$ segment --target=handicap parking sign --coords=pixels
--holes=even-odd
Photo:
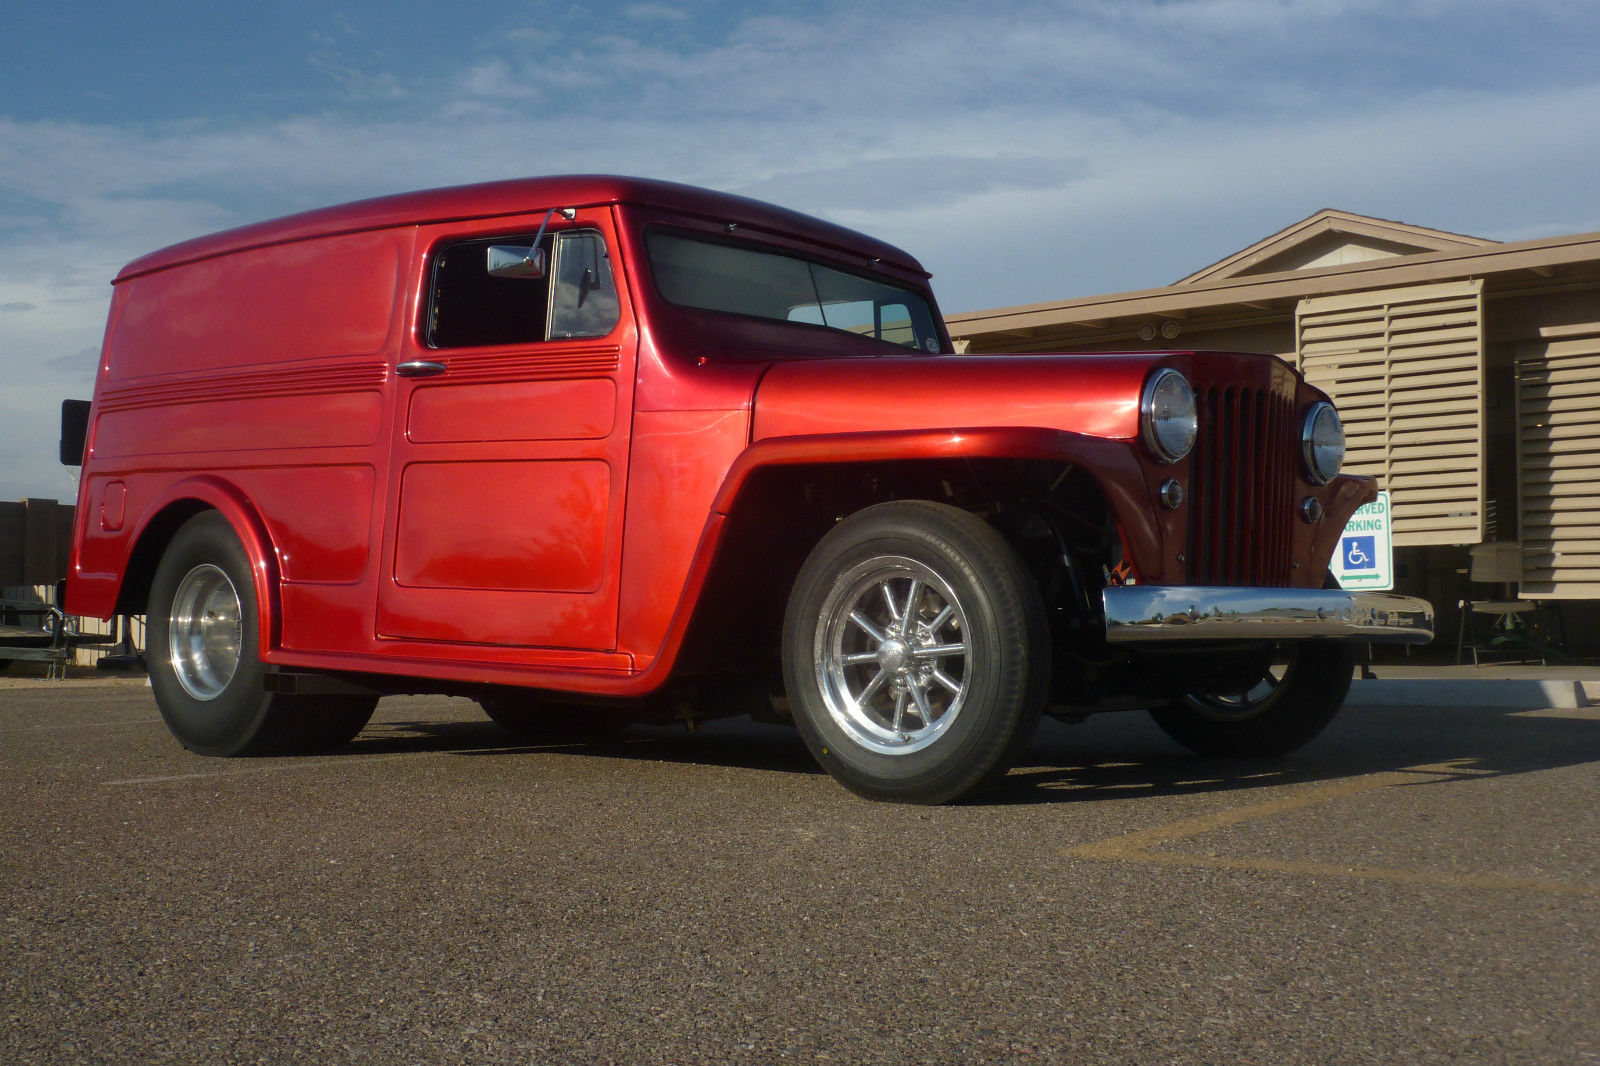
[[[1345,570],[1356,570],[1377,569],[1377,557],[1376,536],[1347,536],[1342,539],[1342,553]]]
[[[1391,508],[1389,492],[1379,492],[1377,499],[1355,511],[1343,532],[1329,567],[1343,589],[1390,590],[1395,586],[1392,561]]]

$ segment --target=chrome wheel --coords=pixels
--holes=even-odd
[[[243,633],[241,602],[238,592],[228,575],[218,566],[207,563],[193,568],[184,576],[173,597],[168,623],[170,663],[174,674],[186,692],[197,700],[209,701],[221,694],[235,674],[240,660]]]
[[[839,782],[863,797],[909,803],[948,803],[978,792],[1003,776],[1033,732],[1049,686],[1049,631],[1037,587],[1013,547],[980,517],[941,502],[899,500],[870,505],[840,520],[819,540],[796,577],[783,623],[784,685],[796,727],[815,758]]]
[[[1263,712],[1274,702],[1294,667],[1294,650],[1291,645],[1287,650],[1280,651],[1258,679],[1251,686],[1231,691],[1188,694],[1184,701],[1188,707],[1209,719],[1221,722],[1245,721]]]
[[[1293,751],[1317,736],[1337,714],[1348,690],[1355,660],[1354,645],[1333,641],[1283,642],[1261,660],[1256,670],[1242,672],[1236,687],[1193,692],[1168,705],[1149,708],[1156,723],[1178,743],[1202,755],[1221,757],[1270,757]]]
[[[823,605],[815,635],[814,658],[817,682],[830,717],[856,744],[883,755],[908,755],[928,747],[946,733],[959,716],[968,696],[972,651],[966,614],[949,584],[928,566],[903,556],[878,556],[861,562],[837,578]]]
[[[261,641],[260,607],[253,582],[255,560],[226,517],[209,509],[192,517],[173,534],[152,577],[147,609],[149,623],[147,649],[151,688],[161,715],[175,736],[191,751],[216,756],[271,755],[329,750],[353,739],[372,715],[378,694],[356,690],[347,695],[287,694],[267,691],[266,668],[258,653]]]

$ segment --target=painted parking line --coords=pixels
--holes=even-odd
[[[257,759],[217,757],[214,761],[219,769],[103,780],[101,787],[129,787],[170,784],[190,781],[253,777],[265,774],[296,773],[336,770],[347,774],[374,764],[405,760],[441,759],[474,755],[481,750],[475,746],[459,747],[453,745],[380,752],[344,750],[320,755],[280,756]],[[497,755],[538,754],[560,746],[511,746],[480,749]],[[423,739],[426,734],[390,733],[383,739],[394,740]]]
[[[0,728],[0,737],[15,735],[70,732],[97,731],[108,729],[137,728],[146,727],[165,728],[160,718],[140,719],[119,718],[102,720],[79,720],[68,724],[30,725],[14,728]]]
[[[442,749],[379,753],[363,753],[358,756],[341,755],[284,757],[259,761],[227,760],[226,769],[106,780],[101,782],[102,787],[121,787],[158,785],[191,781],[254,777],[266,774],[312,772],[336,769],[346,772],[375,763],[398,760],[442,757],[456,754]]]
[[[1302,790],[1269,800],[1170,823],[1066,849],[1068,857],[1293,875],[1298,876],[1571,896],[1600,897],[1600,884],[1573,880],[1517,877],[1493,873],[1467,874],[1435,870],[1368,866],[1268,858],[1230,857],[1162,851],[1161,846],[1230,827],[1328,803],[1359,794],[1446,777],[1459,778],[1483,775],[1462,764],[1442,763],[1368,775],[1348,781]]]
[[[230,777],[242,777],[258,771],[214,771],[120,779],[104,781],[102,785],[109,787],[136,786]]]

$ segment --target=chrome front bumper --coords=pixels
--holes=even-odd
[[[1118,586],[1103,589],[1107,642],[1115,643],[1215,640],[1281,640],[1311,638],[1349,638],[1378,643],[1423,644],[1433,639],[1433,609],[1424,599],[1388,593],[1333,590],[1183,586]]]

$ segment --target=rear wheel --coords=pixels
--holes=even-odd
[[[1191,693],[1172,705],[1151,710],[1152,717],[1171,738],[1197,754],[1222,757],[1266,757],[1284,754],[1299,748],[1321,733],[1341,709],[1350,685],[1355,662],[1355,647],[1345,642],[1307,641],[1281,644],[1271,662],[1232,691]]]
[[[783,642],[784,674],[792,715],[814,757],[843,785],[868,798],[919,803],[946,803],[979,791],[1005,773],[1031,735],[1044,701],[1049,671],[1047,627],[1038,589],[1011,546],[983,520],[951,506],[925,501],[901,501],[867,507],[836,525],[817,545],[796,579],[786,615]]]
[[[515,692],[482,695],[478,701],[489,718],[519,741],[530,744],[568,743],[591,739],[623,728],[630,723],[627,718],[598,706],[544,701],[538,697]]]
[[[156,570],[150,596],[147,658],[152,689],[168,729],[189,749],[208,755],[257,755],[327,750],[347,743],[366,725],[377,703],[376,696],[285,696],[264,691],[264,667],[260,659],[257,602],[249,557],[235,531],[219,513],[207,512],[190,519],[173,538]]]

